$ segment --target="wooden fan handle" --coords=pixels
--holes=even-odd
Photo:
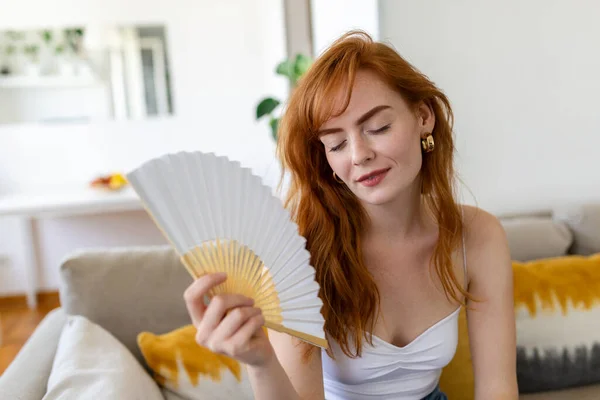
[[[268,328],[279,332],[286,333],[310,344],[326,349],[328,348],[328,343],[326,339],[320,338],[309,334],[284,327],[283,325],[266,321],[264,326]]]

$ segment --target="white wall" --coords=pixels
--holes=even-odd
[[[275,65],[285,57],[285,37],[282,2],[278,0],[170,0],[86,0],[60,0],[49,2],[38,0],[24,0],[11,6],[9,11],[0,13],[0,30],[91,23],[121,24],[149,23],[166,25],[172,75],[175,114],[173,118],[140,121],[108,121],[85,125],[26,125],[0,126],[0,193],[37,190],[47,186],[85,184],[97,174],[132,168],[147,158],[171,151],[196,149],[226,154],[252,168],[269,183],[274,183],[278,177],[273,155],[274,147],[267,124],[254,122],[255,105],[263,95],[285,96],[287,89],[285,80],[273,73]],[[162,242],[162,238],[143,213],[125,213],[116,215],[42,221],[37,227],[41,258],[40,287],[47,289],[57,288],[57,263],[70,250],[85,246],[152,244]],[[17,239],[21,234],[20,222],[14,218],[0,219],[0,258],[9,259],[9,268],[0,268],[0,294],[24,292],[23,253]]]
[[[379,30],[378,7],[377,0],[310,0],[310,9],[312,20],[312,30],[314,54],[319,55],[334,41],[340,36],[349,30],[358,29],[363,30],[372,36],[374,40],[378,40]]]
[[[593,0],[551,1],[540,0],[518,1],[432,0],[410,1],[380,0],[380,39],[391,42],[401,54],[425,73],[447,93],[455,109],[459,171],[473,197],[465,190],[465,200],[499,213],[548,208],[554,205],[600,198],[600,168],[597,161],[600,144],[600,53],[598,49],[600,37],[600,2]]]

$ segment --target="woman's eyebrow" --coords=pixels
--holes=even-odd
[[[363,123],[381,111],[392,107],[385,105],[380,105],[373,108],[360,117],[354,124],[359,125]]]
[[[388,105],[379,105],[374,107],[356,120],[355,125],[361,125],[369,119],[381,111],[387,109],[392,108]],[[317,132],[318,136],[321,136],[333,133],[341,132],[343,130],[340,128],[330,128],[328,129],[320,130]]]

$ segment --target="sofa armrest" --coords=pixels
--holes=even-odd
[[[46,392],[47,382],[52,369],[53,363],[62,329],[66,321],[65,313],[60,307],[48,313],[24,345],[14,360],[0,377],[0,399],[27,400],[39,400],[43,398]]]

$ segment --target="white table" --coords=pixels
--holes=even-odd
[[[38,286],[37,277],[39,261],[34,240],[33,232],[35,220],[40,218],[81,215],[87,215],[111,212],[138,210],[143,209],[140,199],[130,186],[118,191],[107,191],[83,185],[81,186],[67,186],[45,189],[35,192],[0,194],[0,216],[18,216],[23,223],[24,242],[26,246],[25,265],[27,303],[30,308],[37,308],[37,292]]]

